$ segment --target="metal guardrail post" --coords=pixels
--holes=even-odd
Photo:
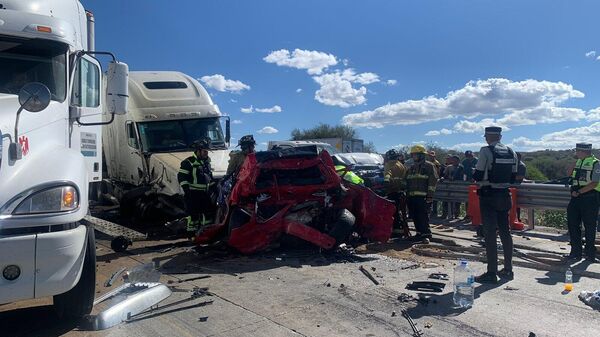
[[[535,225],[535,209],[548,210],[557,210],[566,211],[569,202],[571,197],[569,186],[556,184],[546,184],[525,183],[513,186],[517,189],[517,207],[527,209],[528,223],[528,229],[533,229]],[[468,201],[468,187],[471,183],[459,181],[439,181],[434,197],[435,200],[446,202],[459,202],[463,203]]]

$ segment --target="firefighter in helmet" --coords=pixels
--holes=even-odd
[[[237,175],[247,156],[250,154],[255,152],[255,148],[256,142],[253,137],[253,135],[245,135],[239,139],[238,144],[242,151],[232,151],[230,154],[230,158],[227,169],[226,176]]]
[[[214,185],[211,165],[208,154],[210,147],[209,140],[199,140],[192,144],[194,151],[193,155],[182,161],[180,167],[177,177],[180,185],[184,192],[185,208],[188,215],[187,220],[187,232],[194,232],[198,230],[199,226],[207,224],[211,222],[210,216],[213,206],[209,193],[209,189]]]
[[[384,172],[384,184],[386,188],[386,196],[396,204],[396,212],[394,217],[393,234],[401,234],[405,236],[409,236],[408,227],[406,221],[406,204],[405,183],[406,169],[400,160],[401,155],[396,149],[391,149],[385,153]]]
[[[438,175],[437,170],[434,164],[426,160],[427,152],[425,147],[419,144],[412,147],[410,151],[411,157],[413,161],[413,165],[408,168],[406,176],[407,196],[407,204],[417,233],[414,239],[428,243],[431,236],[431,231],[429,227],[429,216],[430,208],[438,179]]]

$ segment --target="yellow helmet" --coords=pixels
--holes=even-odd
[[[419,144],[417,144],[412,147],[410,151],[411,154],[417,153],[421,153],[425,154],[427,153],[426,149],[423,145]]]

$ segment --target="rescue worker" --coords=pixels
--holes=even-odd
[[[193,232],[197,231],[200,225],[204,225],[211,222],[210,215],[212,212],[213,205],[209,194],[209,190],[214,183],[210,161],[208,154],[210,145],[208,140],[195,141],[192,145],[194,151],[193,155],[182,161],[180,167],[177,177],[180,185],[184,192],[185,207],[188,215],[187,220],[187,232]]]
[[[406,207],[405,182],[406,169],[400,160],[400,153],[393,148],[385,153],[384,172],[384,184],[386,188],[386,194],[387,198],[393,201],[396,206],[396,210],[394,218],[393,230],[393,234],[398,235],[411,236],[407,226]]]
[[[581,222],[585,228],[585,250],[586,260],[592,262],[596,262],[596,251],[595,244],[598,210],[599,210],[600,172],[599,160],[592,154],[592,144],[586,143],[578,143],[576,146],[576,155],[577,161],[572,173],[571,198],[567,210],[567,218],[571,249],[570,253],[566,258],[579,261],[582,257]]]
[[[504,279],[512,280],[514,276],[512,268],[513,243],[509,227],[508,219],[511,206],[511,198],[509,188],[510,184],[515,182],[517,170],[517,157],[514,151],[500,142],[502,128],[492,126],[485,128],[485,139],[488,145],[481,148],[479,154],[479,158],[472,178],[479,183],[478,191],[483,230],[486,248],[487,264],[487,272],[475,277],[475,281],[482,283],[498,283],[498,276]],[[497,247],[496,238],[499,231],[504,254],[504,268],[498,272]]]
[[[239,139],[238,144],[240,147],[241,151],[234,151],[230,152],[230,157],[226,174],[228,176],[237,176],[238,173],[245,160],[248,155],[255,152],[255,148],[256,142],[253,137],[253,135],[245,135]]]
[[[430,206],[433,200],[433,196],[438,179],[438,175],[437,170],[434,164],[426,160],[427,151],[423,145],[416,145],[411,148],[410,154],[414,164],[407,170],[406,178],[407,194],[407,204],[417,233],[413,240],[421,240],[425,243],[429,243],[431,236],[431,231],[429,227],[429,220]]]
[[[344,164],[335,156],[333,156],[332,159],[334,163],[334,167],[337,174],[343,179],[354,184],[360,185],[364,185],[364,180],[358,175],[351,170],[349,166]]]

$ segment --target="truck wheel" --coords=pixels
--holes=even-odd
[[[54,307],[57,313],[60,318],[75,319],[79,319],[91,312],[93,305],[95,293],[96,271],[96,251],[94,231],[92,227],[88,227],[87,232],[87,238],[86,251],[84,259],[82,272],[79,280],[75,287],[65,293],[57,295],[53,297]]]
[[[111,248],[116,252],[125,252],[127,249],[132,243],[129,239],[123,236],[118,236],[112,240],[111,243]]]
[[[337,219],[327,234],[332,237],[336,240],[336,245],[343,243],[349,237],[353,230],[355,219],[354,215],[347,209],[344,209],[339,211]]]

